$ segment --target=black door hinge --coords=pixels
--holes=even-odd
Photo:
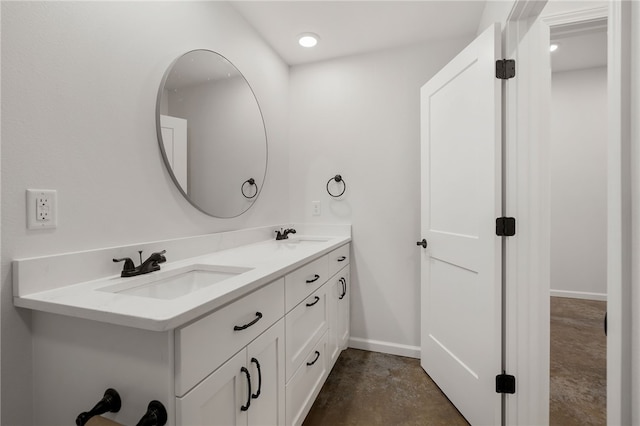
[[[496,392],[503,394],[515,394],[516,388],[516,381],[515,376],[503,373],[496,376]]]
[[[514,78],[515,76],[516,65],[515,60],[509,59],[496,60],[496,78],[501,79],[505,79],[503,80]]]
[[[515,218],[511,217],[501,217],[496,219],[496,236],[514,236],[516,233],[516,222]]]

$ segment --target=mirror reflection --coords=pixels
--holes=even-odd
[[[158,138],[165,162],[175,183],[183,194],[195,207],[212,216],[223,218],[235,217],[246,211],[257,199],[265,178],[267,162],[267,142],[263,118],[256,98],[246,79],[234,65],[216,52],[201,49],[188,52],[177,59],[166,72],[159,90],[156,111]]]

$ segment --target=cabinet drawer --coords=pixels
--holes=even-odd
[[[263,287],[258,290],[243,297],[199,320],[185,327],[175,330],[175,372],[176,380],[175,384],[176,396],[181,396],[273,324],[284,315],[284,280],[280,279]]]
[[[328,328],[328,313],[327,286],[323,286],[307,298],[286,315],[285,320],[285,330],[286,335],[285,342],[285,368],[287,381],[289,380]]]
[[[309,263],[290,273],[285,276],[285,291],[286,311],[288,312],[292,309],[305,298],[324,284],[329,277],[328,270],[328,257],[324,256]]]
[[[328,254],[329,272],[329,276],[332,276],[342,269],[344,267],[350,263],[350,244],[345,244]]]
[[[286,424],[295,426],[301,425],[309,411],[322,386],[327,375],[326,354],[327,335],[325,334],[304,360],[305,361],[296,372],[286,387]]]

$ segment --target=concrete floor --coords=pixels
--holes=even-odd
[[[302,426],[358,426],[391,425],[398,426],[421,425],[468,425],[465,420],[420,366],[419,360],[415,359],[353,349],[346,349],[340,356]]]
[[[603,321],[606,309],[606,302],[586,300],[551,297],[551,349],[550,368],[551,372],[550,393],[550,425],[567,426],[606,425],[606,337],[603,330]]]
[[[330,426],[419,425],[468,425],[466,421],[420,366],[419,360],[353,349],[347,349],[342,353],[302,426]],[[553,297],[551,301],[551,375],[550,398],[550,425],[606,425],[606,342],[602,327],[606,302],[601,302]]]

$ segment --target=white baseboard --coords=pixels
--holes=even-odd
[[[555,290],[551,289],[550,292],[550,296],[555,297],[560,297],[571,298],[592,300],[603,301],[607,301],[607,294],[603,293],[582,292],[576,291]]]
[[[413,358],[420,359],[421,350],[420,347],[405,345],[389,342],[378,341],[374,340],[351,337],[349,341],[349,347],[364,350],[389,354]]]

